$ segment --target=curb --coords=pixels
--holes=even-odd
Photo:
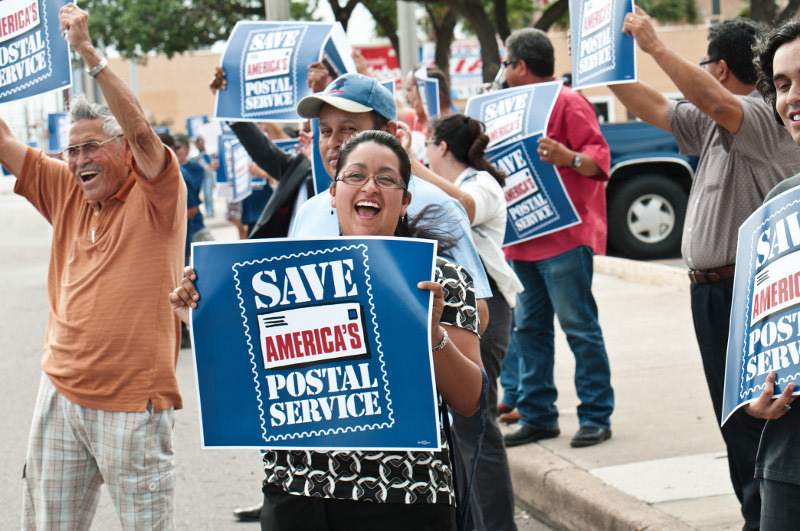
[[[605,483],[585,470],[556,455],[539,444],[530,444],[519,448],[507,450],[515,496],[523,504],[537,517],[559,528],[578,531],[591,530],[638,531],[644,530],[685,531],[693,529],[679,520]]]
[[[690,283],[685,269],[661,264],[600,255],[595,255],[594,260],[594,272],[618,277],[626,281],[670,287],[681,290],[689,290]]]
[[[516,499],[529,509],[537,518],[558,528],[579,531],[587,530],[640,531],[645,530],[684,531],[693,529],[683,522],[616,488],[606,484],[602,480],[538,444],[531,444],[506,450]],[[594,259],[594,272],[614,276],[626,281],[669,287],[687,292],[690,284],[684,268],[608,256],[596,255]]]

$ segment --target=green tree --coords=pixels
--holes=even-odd
[[[263,20],[265,15],[264,0],[86,0],[80,5],[90,13],[90,31],[96,46],[113,48],[125,57],[138,57],[152,52],[165,54],[169,57],[183,52],[195,50],[227,38],[235,23],[241,20]],[[290,4],[290,14],[293,19],[313,20],[312,15],[318,4],[318,0],[305,1],[293,0]]]

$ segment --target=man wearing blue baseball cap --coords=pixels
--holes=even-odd
[[[303,118],[319,118],[319,137],[317,141],[325,172],[333,179],[342,145],[354,134],[367,130],[382,130],[396,136],[397,130],[395,97],[372,77],[351,73],[339,77],[329,84],[323,91],[303,98],[296,109]],[[412,217],[428,205],[437,205],[440,213],[437,223],[445,228],[456,241],[456,245],[448,251],[452,260],[466,269],[473,278],[476,294],[479,299],[491,297],[491,291],[483,266],[475,250],[468,218],[460,204],[435,186],[413,176],[408,186],[412,197],[407,214]],[[336,213],[331,207],[331,194],[326,190],[300,204],[299,199],[295,204],[288,235],[293,238],[322,238],[339,236],[339,228]],[[281,183],[282,177],[281,171],[275,172],[275,148],[270,148],[271,142],[262,134],[250,133],[255,128],[251,123],[230,124],[243,145],[255,162]],[[311,175],[311,163],[302,155],[291,156],[284,154],[278,158],[285,161],[286,176],[293,182]],[[250,234],[250,238],[281,236],[269,226],[275,225],[269,203]],[[260,518],[261,506],[234,510],[235,516],[241,520],[254,520]],[[277,482],[279,475],[271,469],[278,466],[273,451],[265,454],[264,464],[267,476]],[[224,88],[224,82],[220,82],[221,69],[218,70],[212,85],[212,90]],[[479,311],[486,316],[485,303],[479,300]],[[286,490],[290,495],[303,493]]]
[[[335,174],[339,153],[343,144],[355,133],[366,130],[381,130],[397,135],[396,106],[393,96],[372,77],[352,73],[341,76],[335,80],[322,92],[305,97],[299,102],[297,112],[303,118],[319,118],[319,131],[318,146],[325,170],[332,179]],[[475,250],[468,218],[459,203],[430,183],[412,176],[409,187],[412,198],[408,213],[411,218],[428,205],[437,205],[441,210],[440,224],[457,240],[456,246],[449,251],[454,262],[464,267],[473,276],[477,298],[487,298],[492,295],[485,272]],[[300,209],[288,236],[295,238],[321,238],[338,236],[339,232],[335,210],[330,207],[331,194],[326,190],[305,202]]]

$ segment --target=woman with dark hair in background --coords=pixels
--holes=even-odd
[[[516,294],[524,289],[504,257],[502,246],[505,235],[507,213],[504,192],[505,175],[486,159],[485,150],[489,140],[482,122],[460,114],[451,114],[436,120],[431,124],[426,153],[430,169],[412,159],[412,173],[436,185],[463,205],[470,221],[474,243],[487,272],[493,296],[487,300],[489,323],[480,340],[481,357],[489,379],[489,413],[487,417],[485,437],[478,462],[472,495],[471,512],[474,528],[497,530],[515,529],[513,491],[504,444],[497,422],[497,383],[503,358],[508,348],[511,329],[511,309],[514,305]],[[462,461],[466,468],[460,475],[467,478],[472,462],[472,443],[480,422],[479,413],[468,418],[455,413],[453,426]]]

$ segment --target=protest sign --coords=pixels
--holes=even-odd
[[[418,92],[420,99],[426,114],[431,122],[440,115],[440,107],[439,84],[438,79],[428,76],[426,68],[422,67],[414,72],[414,77],[417,84]]]
[[[537,152],[538,141],[542,134],[527,136],[516,142],[508,143],[487,151],[486,156],[492,163],[507,174],[504,189],[507,205],[507,223],[504,246],[519,243],[575,225],[582,222],[565,188],[558,172],[552,164],[541,162]]]
[[[273,143],[283,151],[288,154],[294,155],[299,153],[298,152],[297,146],[299,142],[298,138],[290,138],[286,139],[271,140]]]
[[[219,119],[242,121],[287,121],[301,119],[295,111],[298,101],[312,92],[307,85],[308,65],[324,60],[331,69],[339,74],[356,71],[349,45],[340,24],[304,22],[265,22],[239,21],[234,28],[223,53],[221,64],[226,73],[227,89],[216,93],[214,116]]]
[[[577,89],[636,81],[635,45],[633,37],[622,33],[622,28],[626,14],[633,12],[633,0],[569,0],[570,24],[572,47],[571,59],[573,87]]]
[[[449,83],[451,91],[451,99],[467,99],[478,94],[484,84],[482,68],[482,52],[480,43],[476,37],[465,39],[456,39],[451,43],[449,53]],[[436,61],[435,53],[436,49],[435,43],[429,42],[422,45],[422,63],[433,65]],[[505,57],[505,45],[498,39],[497,44],[500,58]]]
[[[396,52],[391,45],[371,45],[364,47],[357,47],[358,51],[362,54],[371,73],[375,78],[382,81],[393,80],[396,90],[402,90],[402,85],[401,81],[403,74],[400,67]]]
[[[196,136],[204,138],[206,151],[210,155],[218,155],[219,138],[223,133],[222,122],[213,120],[200,126],[199,126],[196,132]],[[231,135],[232,131],[226,126],[226,128]]]
[[[68,44],[60,32],[58,15],[60,8],[66,4],[67,0],[3,0],[0,4],[0,85],[0,104],[70,87],[72,83],[72,72]]]
[[[489,147],[507,142],[519,140],[525,136],[545,131],[553,105],[562,85],[561,81],[554,81],[501,90],[473,97],[468,100],[465,114],[483,122],[490,140]]]
[[[220,189],[220,196],[235,202],[241,201],[252,193],[251,178],[249,171],[249,166],[252,161],[245,149],[234,134],[223,134],[218,137],[218,155],[219,165],[216,178],[217,183],[226,183],[230,185],[230,189],[224,187]]]
[[[393,98],[396,98],[396,89],[398,80],[394,78],[391,78],[383,80],[378,83],[385,88],[391,93]],[[395,114],[395,121],[396,119],[396,112]]]
[[[800,188],[794,188],[776,197],[755,211],[739,228],[733,296],[727,352],[726,372],[722,414],[723,424],[738,408],[759,397],[764,388],[766,377],[771,372],[777,373],[775,395],[780,394],[788,383],[800,384],[800,218]]]
[[[212,242],[193,244],[193,266],[197,274],[196,286],[201,296],[198,308],[192,311],[191,324],[204,447],[286,448],[323,450],[388,449],[403,450],[440,448],[437,404],[430,344],[430,292],[416,288],[419,281],[432,279],[436,242],[416,239],[367,237],[320,240],[265,239],[223,243]]]
[[[69,140],[70,119],[68,112],[48,113],[48,151],[53,152],[59,152],[68,146]]]
[[[186,119],[186,123],[187,135],[190,139],[195,139],[201,135],[202,127],[209,122],[208,115],[199,115],[197,116],[193,116]]]

